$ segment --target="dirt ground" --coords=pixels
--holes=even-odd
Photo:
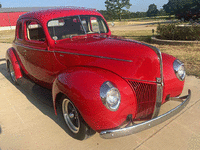
[[[125,137],[114,139],[101,139],[98,133],[84,141],[79,141],[72,138],[68,133],[63,122],[55,115],[52,105],[51,92],[36,85],[27,80],[22,81],[19,86],[14,86],[11,82],[10,78],[6,70],[6,65],[4,60],[6,51],[12,44],[8,44],[0,43],[0,118],[0,150],[34,149],[46,149],[81,150],[131,150],[135,149],[140,150],[175,150],[179,149],[184,150],[191,149],[196,150],[200,150],[200,80],[192,76],[187,76],[183,92],[183,96],[187,94],[187,90],[191,89],[192,93],[192,97],[186,108],[177,115],[171,118],[163,123],[145,131]],[[161,113],[163,113],[173,108],[179,104],[179,102],[170,101],[162,106]]]
[[[152,29],[156,30],[158,28],[156,26],[144,25],[136,25],[138,26],[132,25],[122,25],[120,26],[113,26],[115,27],[110,26],[110,30],[113,31],[120,30],[124,31],[128,31],[143,30],[152,30]]]
[[[112,22],[108,22],[109,28],[110,26],[111,31],[121,30],[128,31],[143,30],[150,30],[154,29],[156,31],[158,23],[164,24],[167,23],[177,22],[178,21],[169,20],[167,21],[160,20],[156,21],[137,21],[121,22],[114,22],[114,26],[112,26]]]

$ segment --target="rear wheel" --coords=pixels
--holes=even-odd
[[[8,72],[10,76],[13,83],[13,84],[18,85],[17,81],[13,67],[12,63],[8,61],[7,63],[9,64],[7,64],[8,68]]]
[[[75,139],[82,140],[87,139],[87,138],[95,133],[95,131],[94,131],[89,127],[88,126],[84,121],[81,116],[74,104],[70,100],[65,97],[62,101],[62,107],[61,105],[63,118],[73,138],[74,137]]]

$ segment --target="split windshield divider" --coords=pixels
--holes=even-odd
[[[79,21],[80,19],[81,26],[82,26],[85,33],[86,36],[87,34],[85,27],[83,25],[82,21],[80,17],[80,15],[78,15]]]

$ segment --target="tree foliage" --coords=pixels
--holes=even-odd
[[[148,9],[147,14],[148,17],[157,16],[159,11],[158,10],[156,5],[154,4],[150,4]]]
[[[128,9],[131,8],[129,7],[133,5],[131,3],[130,5],[130,0],[106,0],[105,2],[105,6],[107,10],[107,12],[111,15],[113,19],[116,18],[117,18],[121,21],[123,13],[127,11],[122,9],[125,7]]]
[[[166,11],[164,9],[160,9],[158,15],[161,16],[166,16]]]
[[[2,8],[2,4],[0,4],[0,8]]]
[[[164,10],[170,15],[175,14],[179,12],[180,14],[180,12],[184,12],[191,8],[196,6],[199,7],[200,5],[200,0],[169,0],[169,2],[167,4],[163,5]]]

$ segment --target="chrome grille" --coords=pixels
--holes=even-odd
[[[129,81],[129,82],[134,90],[136,94],[137,102],[137,114],[135,119],[142,119],[151,118],[154,110],[156,99],[156,93],[157,87],[156,83],[147,83],[135,81]]]

